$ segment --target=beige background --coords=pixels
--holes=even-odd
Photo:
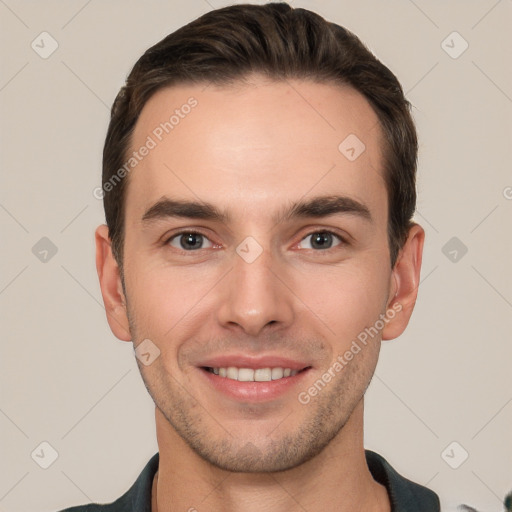
[[[94,266],[93,229],[103,221],[102,205],[91,193],[100,183],[101,152],[111,104],[129,69],[146,48],[210,8],[228,5],[222,1],[33,1],[0,0],[1,73],[0,77],[2,274],[0,280],[2,320],[0,423],[1,438],[0,511],[51,511],[88,501],[110,502],[126,491],[156,449],[153,404],[141,381],[130,344],[117,341],[108,329]],[[376,374],[367,395],[366,446],[383,454],[400,473],[439,492],[446,510],[462,500],[484,511],[501,511],[500,500],[512,487],[512,379],[511,375],[512,291],[512,193],[511,152],[512,75],[510,65],[512,0],[293,1],[293,5],[307,7],[355,32],[399,78],[413,106],[421,141],[417,219],[428,232],[417,312],[404,336],[384,344]],[[44,60],[30,45],[45,30],[59,43],[56,51]],[[45,440],[59,455],[51,466],[43,470],[30,455]],[[58,250],[43,263],[31,250],[42,237],[48,237]],[[457,246],[442,248],[454,236],[469,250],[462,258]],[[470,456],[458,469],[450,468],[461,460],[464,449]],[[466,41],[470,47],[455,59]]]

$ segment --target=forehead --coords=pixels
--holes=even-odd
[[[134,130],[130,152],[138,152],[136,164],[130,172],[126,203],[128,212],[139,214],[163,196],[202,200],[246,212],[254,209],[264,213],[274,203],[297,200],[306,195],[339,192],[365,202],[375,208],[385,208],[386,194],[382,171],[382,136],[377,116],[365,98],[351,87],[294,80],[278,82],[255,79],[249,84],[241,83],[219,87],[207,84],[181,85],[164,88],[153,95],[144,107]]]

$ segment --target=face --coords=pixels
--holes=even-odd
[[[388,206],[382,167],[382,137],[376,115],[362,95],[349,88],[301,81],[269,82],[257,77],[249,84],[226,87],[177,85],[157,92],[145,106],[134,131],[131,150],[136,151],[144,145],[150,148],[130,173],[125,204],[124,289],[130,336],[136,347],[144,340],[159,354],[148,366],[137,360],[146,387],[168,423],[198,455],[218,467],[240,472],[275,471],[294,467],[317,455],[340,433],[364,395],[377,363],[383,325],[387,328],[400,320],[384,315],[393,307],[396,312],[397,277],[391,269],[387,234]],[[165,124],[173,113],[172,128]]]

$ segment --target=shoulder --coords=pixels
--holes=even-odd
[[[151,489],[154,476],[158,468],[159,458],[159,453],[156,453],[147,463],[135,482],[128,491],[114,502],[102,504],[98,503],[93,503],[69,507],[58,512],[151,512]]]
[[[418,512],[440,512],[440,502],[439,498],[435,492],[402,476],[380,455],[369,450],[365,450],[367,463],[374,479],[386,487],[394,512],[405,512],[411,510]]]
[[[109,504],[91,504],[75,506],[61,510],[60,512],[103,512],[112,511],[112,512],[116,510],[116,508],[111,508],[114,506],[114,502]],[[121,510],[118,507],[117,510]]]

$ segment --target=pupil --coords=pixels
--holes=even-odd
[[[323,249],[328,248],[332,245],[332,237],[330,233],[316,233],[312,238],[312,247],[317,248]]]
[[[192,248],[197,248],[201,246],[202,240],[202,235],[194,233],[189,233],[185,235],[182,235],[181,240],[181,246],[186,250],[188,250]]]

